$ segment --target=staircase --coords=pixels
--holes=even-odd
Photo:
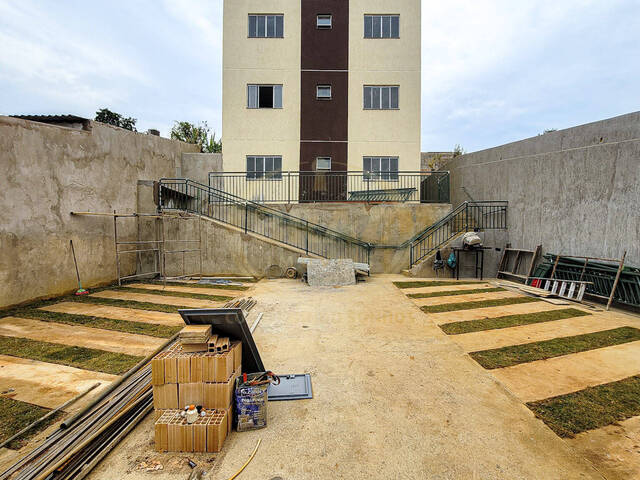
[[[414,237],[396,246],[377,246],[265,205],[253,202],[207,185],[186,179],[161,179],[159,183],[159,203],[163,210],[183,211],[199,215],[247,234],[256,235],[269,242],[281,244],[302,254],[324,258],[351,258],[356,262],[370,264],[372,250],[377,248],[410,249],[410,268],[424,261],[439,248],[460,234],[471,230],[502,229],[507,228],[507,214],[508,202],[495,201],[487,202],[464,202],[449,214]]]
[[[253,234],[284,245],[306,255],[327,258],[350,258],[359,263],[370,263],[370,255],[373,245],[325,227],[288,214],[277,209],[253,202],[200,183],[186,179],[161,179],[159,183],[159,199],[161,208],[168,211],[175,210],[197,214],[240,230],[246,234]]]
[[[507,217],[508,201],[488,201],[486,202],[464,202],[446,216],[426,229],[411,241],[410,268],[425,260],[443,246],[462,233],[476,230],[507,229]]]

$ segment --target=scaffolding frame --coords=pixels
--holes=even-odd
[[[202,277],[203,260],[202,255],[202,237],[201,216],[186,214],[182,215],[161,213],[152,214],[142,213],[118,213],[114,209],[113,213],[85,212],[70,212],[72,216],[97,216],[113,218],[113,232],[116,273],[118,285],[122,285],[122,281],[137,278],[152,276],[161,276],[166,287],[167,280],[179,279],[189,277]],[[154,240],[124,240],[119,237],[118,220],[127,218],[145,219],[155,219]],[[198,220],[198,239],[166,239],[166,219],[173,220]],[[182,275],[167,277],[166,271],[167,257],[182,253]],[[136,253],[136,274],[121,276],[121,255]],[[186,253],[199,253],[198,272],[186,273]],[[142,265],[141,254],[153,252],[153,271],[138,273],[138,268]],[[181,245],[187,245],[197,243],[197,248],[191,248],[181,247]],[[166,248],[171,244],[178,244],[177,247]]]

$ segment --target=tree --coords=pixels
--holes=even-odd
[[[216,140],[216,133],[209,135],[210,130],[206,121],[197,125],[184,121],[175,121],[170,135],[172,139],[198,145],[203,153],[222,153],[222,140]]]
[[[102,108],[96,112],[95,121],[111,125],[122,128],[132,131],[136,132],[137,131],[135,127],[137,119],[130,117],[125,117],[120,114],[113,112],[106,108]]]
[[[461,144],[456,144],[453,151],[453,155],[454,159],[455,157],[463,155],[465,152],[465,150],[459,145]]]

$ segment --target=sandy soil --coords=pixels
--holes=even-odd
[[[125,300],[176,306],[184,306],[194,308],[219,308],[226,302],[217,302],[206,300],[190,298],[137,293],[122,291],[104,290],[90,295],[94,297]]]
[[[151,323],[169,326],[179,326],[184,325],[184,322],[179,314],[151,311],[85,303],[75,302],[62,302],[41,308],[44,310],[55,312],[102,317],[111,319],[135,321],[146,323]]]
[[[0,390],[14,389],[8,396],[14,399],[48,408],[55,408],[86,390],[95,383],[100,382],[101,386],[92,391],[89,395],[73,405],[72,409],[79,409],[95,395],[119,377],[113,375],[54,364],[4,355],[0,355]]]
[[[78,325],[71,325],[12,317],[5,317],[0,320],[0,335],[14,337],[18,337],[41,341],[67,345],[71,344],[83,347],[140,356],[146,356],[152,353],[164,343],[166,339],[86,327]]]
[[[257,310],[265,313],[254,337],[267,367],[277,373],[312,373],[314,400],[269,403],[269,426],[264,430],[242,433],[233,432],[215,462],[204,465],[213,470],[208,478],[227,479],[245,462],[259,438],[263,441],[259,451],[240,478],[269,480],[277,476],[287,480],[366,479],[536,479],[603,479],[592,466],[568,447],[486,371],[474,362],[399,290],[390,283],[401,276],[382,276],[370,278],[366,284],[339,288],[310,288],[297,281],[279,280],[260,282],[252,294],[258,301]],[[186,463],[186,455],[154,453],[152,421],[148,417],[90,474],[92,479],[186,479],[190,470]],[[157,462],[163,470],[148,472],[144,467]],[[196,456],[196,462],[211,460],[212,456]]]
[[[640,341],[624,344],[537,361],[500,369],[492,370],[493,374],[517,396],[526,402],[539,400],[580,390],[587,387],[620,380],[631,376],[640,374]]]
[[[495,286],[491,284],[487,283],[482,283],[480,284],[476,284],[444,285],[442,286],[428,287],[406,288],[400,289],[403,293],[408,294],[422,293],[439,292],[459,291],[490,288],[495,288]]]
[[[496,292],[488,292],[472,294],[467,294],[451,296],[443,296],[424,298],[411,298],[417,306],[436,305],[458,303],[480,301],[507,298],[523,297],[523,295],[510,291],[498,291]]]
[[[567,308],[566,306],[555,305],[545,302],[540,301],[520,304],[481,308],[429,314],[430,319],[439,325],[452,322],[476,320],[510,315],[532,313]]]
[[[241,295],[245,295],[247,291],[236,291],[228,289],[223,289],[212,287],[203,288],[174,285],[168,285],[165,287],[161,286],[163,285],[151,284],[136,283],[127,285],[128,287],[151,290],[164,290],[172,292],[197,294],[216,295],[231,297],[236,297]]]
[[[595,316],[582,316],[508,328],[491,330],[455,335],[451,338],[469,352],[483,350],[547,340],[557,338],[584,334],[626,326],[629,322],[620,318],[611,318]]]

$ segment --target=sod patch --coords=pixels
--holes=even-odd
[[[117,375],[124,373],[143,359],[142,357],[119,353],[110,352],[82,347],[43,342],[17,337],[8,337],[0,336],[0,354],[58,364],[94,371]]]
[[[505,291],[505,289],[500,287],[496,287],[492,288],[472,289],[467,290],[451,291],[433,292],[421,293],[407,294],[408,297],[413,298],[428,298],[460,295],[485,293],[494,292]]]
[[[122,320],[118,320],[92,316],[71,314],[55,312],[31,308],[15,309],[13,316],[69,325],[79,325],[88,327],[122,332],[156,337],[161,338],[170,338],[183,327],[177,327]]]
[[[423,306],[420,309],[427,313],[436,313],[475,309],[499,306],[511,305],[542,301],[538,298],[524,296],[522,297],[515,297],[477,301],[466,302],[446,304]]]
[[[402,281],[400,282],[392,282],[395,286],[401,289],[410,288],[428,287],[445,286],[454,285],[481,284],[487,282],[477,281]]]
[[[640,329],[629,327],[621,327],[614,329],[574,336],[557,338],[549,340],[470,353],[470,356],[486,369],[503,368],[519,364],[602,348],[640,340]]]
[[[167,313],[178,313],[179,310],[184,309],[191,309],[194,307],[168,305],[119,299],[115,299],[89,296],[77,296],[65,298],[66,301],[73,301],[83,303],[88,303],[112,306],[126,308],[156,311]]]
[[[48,409],[35,405],[5,397],[0,397],[0,444],[21,430],[48,413]],[[15,440],[8,444],[8,448],[17,450],[26,444],[29,439],[61,418],[63,413],[59,412],[53,415]]]
[[[499,317],[468,321],[454,322],[441,325],[440,327],[447,335],[453,335],[520,326],[582,316],[591,315],[590,313],[580,310],[572,308],[563,309],[523,314],[518,314]]]
[[[182,292],[177,292],[160,289],[146,289],[130,287],[116,287],[112,290],[146,294],[152,294],[175,297],[185,298],[189,298],[222,302],[231,300],[235,297],[217,295],[188,293]]]
[[[251,287],[231,285],[221,284],[208,284],[188,283],[171,281],[167,281],[165,285],[179,286],[183,286],[193,288],[212,289],[210,288],[230,290],[243,291],[247,290]],[[155,280],[150,281],[144,281],[148,284],[159,285],[164,285],[164,282]],[[253,283],[257,282],[257,280],[243,280],[242,283]]]
[[[560,437],[571,437],[582,432],[607,426],[634,416],[640,415],[640,376],[634,376],[622,380],[592,387],[576,392],[535,402],[526,403],[529,408]]]

